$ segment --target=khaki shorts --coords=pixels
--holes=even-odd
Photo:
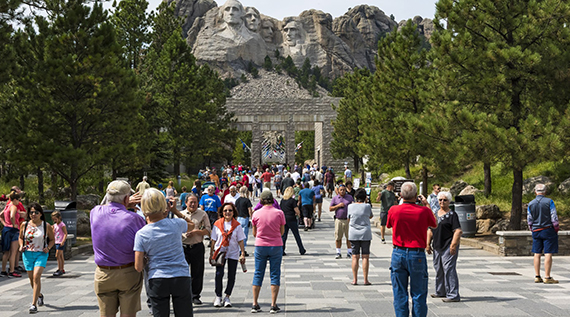
[[[349,219],[335,219],[335,241],[341,241],[343,237],[343,236],[348,240]]]
[[[143,274],[135,270],[134,266],[126,268],[109,270],[97,267],[95,272],[94,285],[97,297],[101,315],[109,316],[114,315],[118,312],[120,307],[121,314],[134,315],[141,310],[140,299],[140,295],[143,284]]]

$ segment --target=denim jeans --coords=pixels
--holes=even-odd
[[[227,259],[226,263],[228,268],[228,274],[227,285],[225,291],[226,296],[231,296],[235,283],[238,260],[231,259]],[[215,293],[217,297],[222,297],[223,280],[225,265],[223,266],[216,266],[215,283]]]
[[[285,252],[287,238],[289,230],[290,229],[296,241],[299,251],[300,255],[301,254],[307,253],[304,247],[300,236],[298,227],[297,220],[293,221],[290,221],[285,223],[285,229],[284,233],[282,237],[283,243],[283,252]]]
[[[244,249],[247,245],[249,229],[249,217],[246,218],[242,217],[237,217],[237,220],[241,225],[242,226],[245,237],[244,242]]]
[[[271,285],[281,286],[280,285],[281,265],[283,248],[280,246],[256,246],[254,258],[255,258],[255,268],[253,280],[253,286],[262,286],[263,280],[268,260],[270,264],[270,269]]]
[[[393,249],[391,264],[391,279],[394,299],[393,303],[396,317],[405,317],[409,316],[408,293],[408,282],[410,285],[410,294],[412,297],[412,317],[425,317],[427,314],[427,305],[426,301],[428,289],[428,276],[426,256],[424,251],[414,251],[398,249]]]

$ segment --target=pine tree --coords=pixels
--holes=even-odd
[[[272,71],[273,69],[273,65],[272,61],[270,57],[266,55],[265,59],[264,60],[263,68],[267,71]]]
[[[490,157],[496,157],[513,171],[513,178],[510,229],[520,229],[522,205],[523,170],[528,164],[545,157],[552,159],[558,157],[564,148],[561,138],[566,134],[568,123],[564,121],[569,99],[567,87],[563,87],[568,81],[570,31],[567,24],[570,19],[570,2],[558,0],[533,1],[517,0],[508,1],[474,0],[456,1],[442,0],[437,4],[436,31],[432,37],[433,46],[438,55],[434,65],[440,70],[442,83],[446,88],[445,99],[451,101],[448,105],[457,125],[466,126],[475,139],[482,140]],[[446,21],[446,25],[439,24],[440,19]]]
[[[152,14],[149,15],[146,11],[149,3],[145,0],[123,0],[118,3],[113,3],[115,10],[111,20],[116,27],[118,41],[124,48],[126,58],[129,68],[137,69],[142,53],[143,47],[149,43],[150,39],[150,26],[152,19]]]

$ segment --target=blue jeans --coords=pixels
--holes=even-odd
[[[262,286],[262,285],[267,264],[268,260],[270,264],[270,269],[271,285],[281,286],[280,285],[281,265],[283,248],[280,246],[256,246],[254,258],[255,258],[255,268],[252,286]]]
[[[405,317],[409,316],[408,295],[408,278],[410,286],[410,294],[412,297],[412,317],[425,317],[427,314],[427,305],[426,301],[428,289],[428,277],[427,264],[425,252],[421,251],[413,251],[397,249],[393,249],[391,264],[391,279],[394,299],[393,303],[395,311],[397,317]]]
[[[237,217],[237,220],[241,225],[242,226],[245,237],[244,242],[244,249],[247,245],[249,229],[249,217],[246,218],[242,217]]]

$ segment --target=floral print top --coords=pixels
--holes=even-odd
[[[28,222],[27,227],[24,234],[24,251],[42,252],[45,246],[44,239],[44,225],[43,220],[40,225],[34,226],[32,222]]]

